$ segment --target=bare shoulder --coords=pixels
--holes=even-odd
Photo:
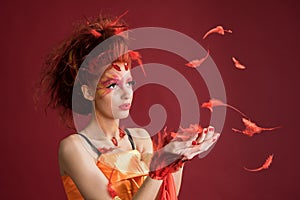
[[[147,132],[148,131],[142,128],[128,128],[129,132],[130,130],[131,135],[137,139],[151,139],[149,133]]]
[[[85,147],[84,140],[82,137],[77,134],[73,134],[60,141],[59,149],[59,161],[60,173],[62,176],[66,175],[70,177],[74,182],[84,199],[111,199],[107,192],[107,188],[108,180],[102,172],[97,166],[94,159],[88,152]]]
[[[72,134],[60,141],[59,148],[59,156],[64,156],[66,154],[70,155],[73,152],[77,150],[78,151],[80,147],[80,144],[81,142],[79,138],[76,134]]]
[[[61,175],[68,174],[69,174],[70,168],[71,166],[78,165],[78,163],[82,163],[86,162],[93,163],[94,161],[93,157],[91,155],[84,146],[84,145],[80,137],[76,134],[73,134],[61,140],[61,141],[59,145],[58,157],[60,170]]]

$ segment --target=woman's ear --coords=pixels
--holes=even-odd
[[[81,88],[84,98],[88,100],[93,101],[94,99],[94,92],[92,92],[92,90],[89,86],[85,85],[82,85]]]

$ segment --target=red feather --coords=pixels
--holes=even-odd
[[[271,155],[267,158],[265,162],[261,167],[254,169],[249,169],[245,167],[244,168],[245,170],[253,172],[260,171],[264,169],[268,169],[270,166],[273,160],[273,154]]]

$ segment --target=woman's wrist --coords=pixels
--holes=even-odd
[[[178,154],[167,153],[163,151],[158,151],[160,152],[155,152],[152,158],[151,165],[150,163],[149,177],[153,179],[159,180],[163,180],[167,175],[177,171],[181,168],[183,167],[183,165],[182,156],[176,155]]]

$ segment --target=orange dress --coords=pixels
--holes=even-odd
[[[118,196],[123,200],[130,200],[133,196],[138,190],[147,176],[149,171],[148,167],[141,157],[141,153],[135,149],[131,136],[127,133],[129,137],[128,137],[132,145],[133,150],[119,152],[115,153],[111,153],[101,154],[97,148],[99,155],[97,163],[98,167],[111,183],[112,188],[116,191]],[[65,175],[61,177],[68,200],[82,200],[84,199],[81,195],[75,184],[70,176]],[[85,136],[80,135],[84,137],[94,150],[96,148]]]
[[[112,184],[112,188],[116,191],[119,197],[123,200],[128,200],[132,199],[133,195],[136,193],[148,174],[148,167],[145,163],[141,161],[141,154],[136,150],[130,150],[130,151],[114,153],[112,154],[102,154],[99,158],[97,162],[98,167]],[[65,191],[69,200],[82,200],[84,199],[81,195],[75,184],[72,180],[70,176],[62,176],[63,186],[64,184]]]

